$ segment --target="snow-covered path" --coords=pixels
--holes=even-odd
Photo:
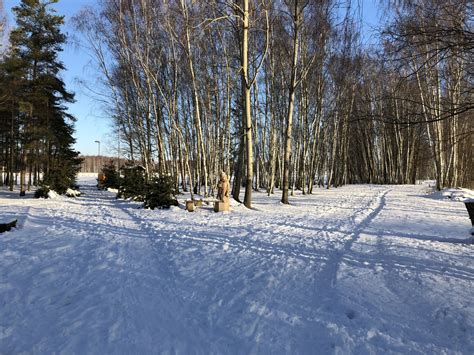
[[[0,194],[0,219],[19,218],[21,229],[0,235],[0,353],[174,353],[178,354],[277,353],[299,354],[328,353],[474,353],[474,245],[458,242],[469,237],[469,221],[462,203],[426,198],[423,186],[350,186],[333,190],[318,190],[311,196],[294,196],[292,206],[279,205],[279,196],[270,197],[256,193],[254,211],[236,205],[230,213],[214,214],[208,206],[190,214],[178,208],[167,211],[140,210],[137,204],[115,200],[113,193],[97,191],[86,184],[84,198],[52,200],[15,199],[7,193]]]

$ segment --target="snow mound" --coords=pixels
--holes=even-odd
[[[118,189],[114,188],[110,188],[110,187],[105,190],[109,191],[107,192],[118,193]]]
[[[49,199],[58,199],[60,196],[57,192],[53,190],[49,190],[47,195]]]
[[[81,192],[80,191],[69,188],[68,188],[66,192],[66,196],[71,197],[77,197],[81,196]]]
[[[464,202],[469,200],[474,199],[474,191],[468,189],[462,188],[448,188],[443,190],[434,192],[430,197],[434,199],[440,200],[445,199],[450,199],[454,201],[459,201]]]
[[[237,207],[241,205],[241,203],[232,198],[230,200],[230,206],[233,207]]]

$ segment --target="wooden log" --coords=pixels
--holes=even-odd
[[[5,231],[9,231],[13,228],[16,228],[17,224],[17,220],[15,220],[9,223],[1,224],[0,225],[0,233],[7,232]]]
[[[187,200],[186,203],[186,210],[189,212],[193,212],[195,209],[195,205],[193,200]]]

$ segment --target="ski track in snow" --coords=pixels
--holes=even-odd
[[[0,235],[0,353],[79,353],[252,354],[285,353],[289,354],[392,353],[474,353],[474,305],[472,299],[474,288],[473,244],[467,244],[469,221],[461,203],[424,198],[421,186],[390,186],[356,185],[330,190],[316,190],[314,195],[293,197],[291,206],[280,205],[278,197],[255,192],[255,210],[248,210],[237,204],[230,213],[214,214],[208,206],[189,213],[177,208],[166,211],[140,209],[138,203],[116,200],[112,193],[94,190],[93,180],[84,179],[84,196],[76,199],[61,198],[57,200],[16,199],[6,192],[0,193],[0,218],[19,218],[19,230]]]

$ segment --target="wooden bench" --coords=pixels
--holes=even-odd
[[[200,199],[196,199],[192,200],[186,200],[186,210],[190,212],[194,212],[197,207],[202,207],[203,205],[204,200]],[[207,205],[207,202],[206,203]]]
[[[204,202],[207,205],[213,204],[214,208],[214,211],[217,212],[229,211],[230,207],[229,203],[225,203],[217,199],[213,198],[203,198],[205,199],[193,200],[186,200],[186,211],[191,212],[195,211],[196,207],[202,207]]]
[[[230,204],[229,202],[217,201],[215,202],[214,203],[214,212],[222,212],[229,211],[230,209]]]

